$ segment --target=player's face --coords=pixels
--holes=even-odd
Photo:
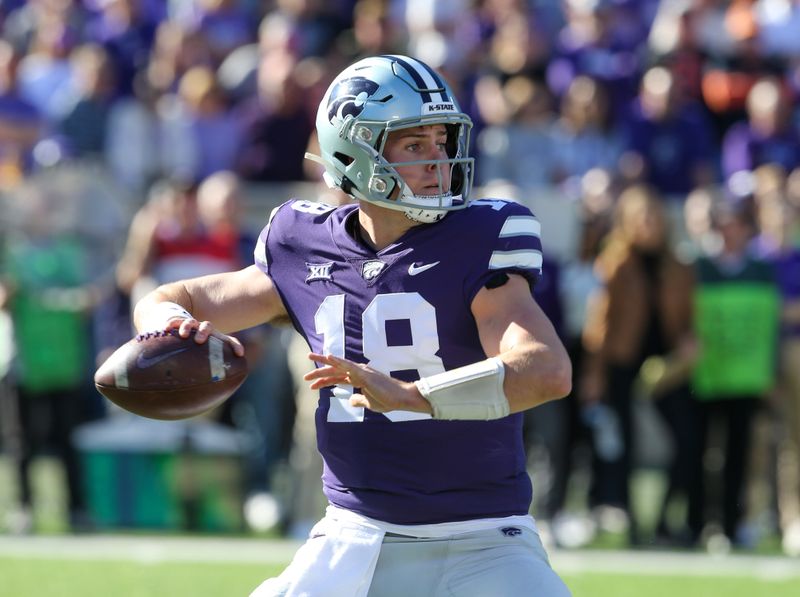
[[[448,158],[446,150],[447,131],[444,125],[427,125],[396,131],[389,134],[383,154],[389,162],[396,163],[424,160],[443,160]],[[438,195],[448,191],[450,187],[450,164],[419,164],[395,167],[397,171],[415,195]]]

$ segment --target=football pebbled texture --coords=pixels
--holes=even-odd
[[[94,378],[96,388],[104,396],[127,411],[150,419],[173,420],[190,418],[206,412],[221,404],[239,388],[247,376],[247,363],[245,357],[236,356],[230,344],[212,336],[204,343],[194,341],[194,332],[187,338],[179,337],[177,330],[141,333],[117,349],[96,371]]]

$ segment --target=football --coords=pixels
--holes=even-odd
[[[221,404],[239,388],[247,376],[247,363],[245,357],[237,357],[229,344],[213,336],[203,343],[197,343],[192,334],[187,338],[180,337],[176,330],[142,333],[117,349],[96,371],[94,378],[96,389],[108,399],[129,412],[152,419],[173,420],[190,418],[206,412]]]

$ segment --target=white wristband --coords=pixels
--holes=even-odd
[[[195,319],[190,313],[180,305],[173,302],[165,301],[156,304],[150,307],[142,324],[143,331],[164,330],[169,322],[174,318],[189,319]]]
[[[451,420],[488,420],[506,417],[511,412],[508,400],[504,393],[503,386],[505,369],[502,360],[496,357],[492,357],[483,361],[434,375],[422,378],[415,383],[420,392],[430,403],[433,409],[433,418]]]

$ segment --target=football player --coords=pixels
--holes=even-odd
[[[323,486],[330,506],[284,573],[255,589],[256,597],[285,595],[342,596],[472,595],[561,597],[571,593],[550,566],[529,510],[532,492],[522,440],[522,411],[568,394],[572,370],[566,352],[532,294],[542,263],[539,222],[525,206],[498,199],[469,200],[474,163],[467,153],[471,123],[442,77],[422,62],[402,55],[365,58],[338,74],[321,102],[316,122],[321,156],[308,156],[324,165],[326,182],[352,196],[356,203],[338,207],[306,201],[290,200],[274,210],[255,247],[255,264],[242,270],[164,285],[137,303],[135,319],[138,329],[177,328],[184,337],[194,328],[198,343],[217,335],[244,353],[229,333],[264,322],[289,320],[308,341],[315,366],[305,378],[321,395],[316,413],[318,445],[324,460]]]

